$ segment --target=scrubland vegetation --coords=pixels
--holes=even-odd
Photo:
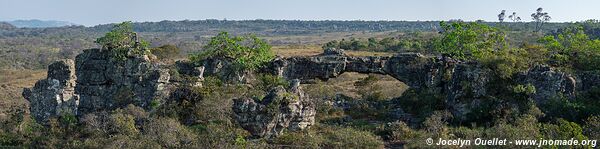
[[[600,87],[578,94],[576,100],[558,96],[539,104],[531,96],[537,89],[530,84],[519,84],[514,80],[519,74],[537,65],[548,65],[566,72],[600,72],[600,26],[597,20],[577,23],[550,23],[543,26],[532,23],[506,22],[502,23],[468,22],[352,22],[274,21],[260,20],[244,22],[257,28],[238,27],[236,21],[194,21],[120,24],[95,41],[101,47],[115,51],[115,58],[120,59],[132,47],[146,53],[151,53],[164,63],[171,63],[176,59],[184,59],[188,54],[191,61],[199,64],[204,60],[215,57],[231,59],[238,71],[256,70],[279,55],[287,56],[316,55],[326,48],[346,49],[352,56],[379,55],[391,55],[397,52],[413,52],[448,57],[458,60],[476,63],[491,70],[496,79],[489,81],[496,89],[484,97],[480,97],[479,106],[463,117],[453,115],[446,100],[447,95],[434,93],[434,91],[413,89],[389,76],[374,74],[343,73],[340,77],[302,85],[317,105],[317,123],[310,129],[300,132],[288,132],[271,140],[253,138],[231,118],[233,98],[263,96],[271,87],[290,85],[283,78],[266,74],[258,74],[257,79],[247,84],[233,84],[212,76],[204,78],[201,86],[188,86],[181,90],[194,95],[156,105],[150,111],[131,105],[120,109],[82,116],[66,115],[54,120],[47,127],[36,122],[28,115],[27,104],[14,94],[20,91],[6,82],[21,78],[9,71],[18,68],[41,69],[55,59],[71,58],[82,49],[94,47],[92,40],[102,32],[107,31],[107,24],[91,28],[75,27],[36,29],[22,29],[8,28],[0,31],[0,60],[2,71],[2,89],[11,89],[2,101],[0,144],[7,147],[46,148],[378,148],[389,147],[422,148],[426,138],[469,139],[482,138],[531,139],[547,138],[552,139],[600,139]],[[319,38],[320,34],[352,31],[374,32],[391,31],[384,34],[364,33],[359,36],[377,35],[365,38],[332,38],[327,41],[302,45],[294,44],[272,44],[280,42],[294,42],[286,39],[266,41],[262,37],[273,39],[298,35]],[[215,28],[223,30],[231,30],[237,34],[221,32],[210,38],[184,33],[188,31],[209,32],[214,35]],[[42,72],[38,70],[26,77],[43,78]],[[374,29],[372,23],[386,24]],[[337,28],[330,29],[330,24],[337,24]],[[264,29],[275,26],[275,31]],[[291,24],[283,28],[278,24]],[[436,30],[430,27],[435,24]]]

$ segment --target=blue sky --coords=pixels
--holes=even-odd
[[[67,21],[88,26],[92,25],[126,21],[128,20],[140,22],[144,21],[218,19],[240,20],[255,19],[302,20],[447,20],[452,19],[497,21],[497,14],[504,9],[511,13],[515,11],[526,21],[531,21],[529,16],[537,7],[543,7],[552,17],[554,22],[560,22],[579,21],[589,19],[600,19],[600,0],[465,0],[147,0],[0,0],[0,20],[30,19],[57,20]]]

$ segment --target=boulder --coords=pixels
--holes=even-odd
[[[309,97],[302,90],[299,85],[300,80],[294,80],[291,87],[288,90],[281,86],[275,87],[263,98],[259,100],[248,98],[243,98],[235,99],[233,107],[234,114],[233,118],[241,125],[241,127],[249,131],[254,137],[267,138],[272,138],[281,135],[285,130],[290,131],[298,131],[307,129],[315,123],[315,106]]]
[[[37,81],[33,88],[25,88],[22,96],[30,102],[30,111],[34,119],[43,124],[47,123],[50,118],[54,118],[66,115],[76,115],[77,113],[79,101],[79,95],[75,94],[75,86],[76,82],[75,67],[73,60],[60,60],[48,66],[48,74],[46,79]]]

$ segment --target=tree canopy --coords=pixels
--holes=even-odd
[[[443,54],[445,54],[458,59],[469,59],[485,57],[487,55],[492,54],[493,51],[497,51],[507,47],[507,43],[505,39],[505,34],[496,28],[491,27],[483,24],[473,23],[454,22],[450,24],[441,21],[440,25],[443,29],[442,33],[442,37],[435,40],[433,45],[435,50]]]
[[[232,61],[234,65],[239,71],[248,70],[253,70],[259,67],[272,60],[275,56],[274,52],[271,50],[271,46],[265,41],[260,39],[254,35],[233,36],[226,32],[221,32],[216,36],[212,37],[208,44],[204,47],[204,51],[200,53],[190,55],[190,60],[197,63],[201,62],[208,58],[220,58]]]

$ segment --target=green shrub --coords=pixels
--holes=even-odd
[[[552,35],[546,36],[540,39],[539,42],[545,45],[546,48],[550,50],[551,56],[550,63],[555,65],[569,68],[573,68],[581,70],[600,70],[600,40],[596,39],[591,39],[586,35],[582,26],[580,25],[575,25],[559,30],[559,33],[553,36]]]
[[[211,58],[219,58],[227,60],[232,61],[235,71],[241,72],[247,70],[253,70],[263,66],[266,63],[272,60],[275,56],[274,52],[271,50],[271,46],[264,41],[253,35],[241,36],[231,36],[226,32],[221,32],[216,37],[212,37],[208,44],[204,47],[204,51],[200,53],[195,54],[191,54],[189,59],[197,64],[201,64],[204,59]]]
[[[273,88],[278,86],[282,86],[285,88],[289,88],[290,84],[289,81],[285,80],[283,77],[274,75],[266,74],[259,74],[257,77],[258,83],[254,86],[258,89],[267,92]]]
[[[439,22],[443,30],[442,35],[440,38],[434,40],[434,49],[439,52],[450,56],[454,58],[463,60],[467,59],[468,60],[477,59],[491,55],[495,51],[499,51],[508,47],[505,38],[505,34],[499,29],[482,24],[476,23],[475,22],[471,23],[454,22],[450,24],[443,22]]]
[[[398,142],[400,141],[405,142],[413,139],[417,137],[417,132],[409,127],[407,124],[401,121],[394,121],[396,122],[387,123],[384,127],[384,135],[386,139],[391,141],[394,142]]]
[[[563,119],[558,119],[555,124],[545,124],[541,125],[540,131],[543,135],[543,137],[548,139],[567,140],[573,138],[576,140],[587,140],[588,138],[584,135],[583,134],[583,129],[576,123],[567,121]]]
[[[105,34],[105,36],[96,39],[95,43],[99,44],[102,48],[106,50],[110,50],[112,55],[114,59],[119,60],[124,60],[131,54],[140,55],[149,53],[148,49],[149,43],[139,37],[137,33],[133,32],[133,27],[131,22],[122,22],[122,23],[114,25],[112,30]]]

